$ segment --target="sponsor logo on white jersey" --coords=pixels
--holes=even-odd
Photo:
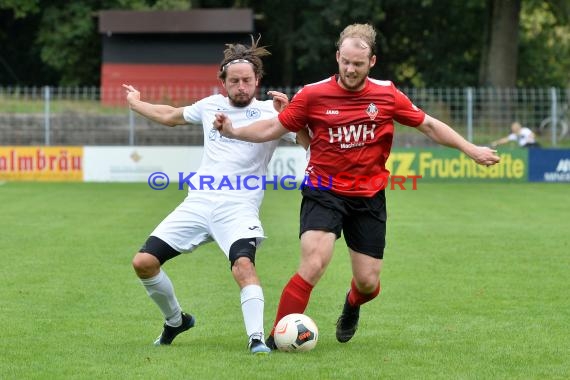
[[[257,108],[248,108],[246,111],[246,117],[249,119],[259,119],[261,115],[261,111]]]

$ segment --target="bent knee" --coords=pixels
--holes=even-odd
[[[255,268],[255,265],[251,258],[246,256],[241,256],[243,257],[238,257],[232,264],[232,268],[247,269]]]
[[[233,277],[241,288],[245,286],[254,284],[259,285],[260,283],[259,279],[257,275],[256,270],[254,265],[248,257],[239,257],[233,264],[231,269]]]
[[[299,275],[304,279],[313,285],[317,285],[316,284],[324,274],[328,265],[330,261],[325,258],[316,255],[308,257],[302,257],[298,270]]]
[[[142,252],[138,252],[134,257],[132,261],[132,266],[138,277],[143,278],[149,278],[154,276],[158,274],[160,270],[160,263],[158,259],[154,256],[148,253]]]
[[[378,276],[366,276],[368,277],[355,278],[355,284],[359,291],[365,294],[369,294],[373,293],[379,289],[380,285],[380,280]]]
[[[256,276],[255,264],[251,261],[249,257],[239,257],[234,261],[232,265],[231,270],[235,278],[236,277],[244,277]]]

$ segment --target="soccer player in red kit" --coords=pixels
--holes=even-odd
[[[353,24],[343,30],[337,43],[336,57],[339,67],[339,73],[320,82],[304,86],[294,97],[288,107],[276,118],[256,122],[241,128],[233,128],[231,121],[225,114],[217,114],[214,125],[225,136],[253,142],[261,142],[275,139],[288,132],[307,128],[311,131],[310,158],[306,171],[309,179],[302,191],[300,226],[301,256],[299,268],[283,289],[274,325],[286,314],[303,313],[308,304],[311,292],[324,273],[333,255],[335,241],[344,233],[352,265],[352,280],[335,330],[338,342],[348,342],[356,332],[360,313],[360,306],[378,296],[380,292],[380,275],[384,254],[386,226],[385,182],[389,173],[385,167],[391,148],[394,131],[393,119],[404,125],[416,128],[437,143],[460,150],[480,165],[493,165],[499,161],[496,151],[486,147],[479,147],[467,141],[446,124],[428,115],[416,106],[389,81],[382,81],[368,78],[369,71],[376,64],[375,47],[376,31],[369,24]],[[266,342],[269,347],[275,348],[272,331]]]

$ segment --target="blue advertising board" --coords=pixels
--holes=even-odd
[[[570,182],[570,149],[529,149],[528,163],[529,169],[528,180],[531,182]]]

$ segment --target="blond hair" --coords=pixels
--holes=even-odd
[[[361,40],[358,46],[364,49],[369,48],[370,50],[370,56],[374,55],[376,51],[376,32],[373,26],[369,24],[356,24],[356,23],[348,26],[341,32],[338,40],[336,45],[338,50],[345,39],[350,38],[356,38]]]
[[[234,63],[248,63],[252,65],[255,75],[259,79],[261,79],[264,73],[263,68],[263,64],[261,57],[272,54],[263,47],[257,46],[260,40],[261,36],[258,37],[256,41],[251,34],[251,46],[240,44],[226,44],[226,48],[224,51],[224,58],[220,65],[220,70],[218,73],[218,78],[225,80],[227,73],[227,68]]]

